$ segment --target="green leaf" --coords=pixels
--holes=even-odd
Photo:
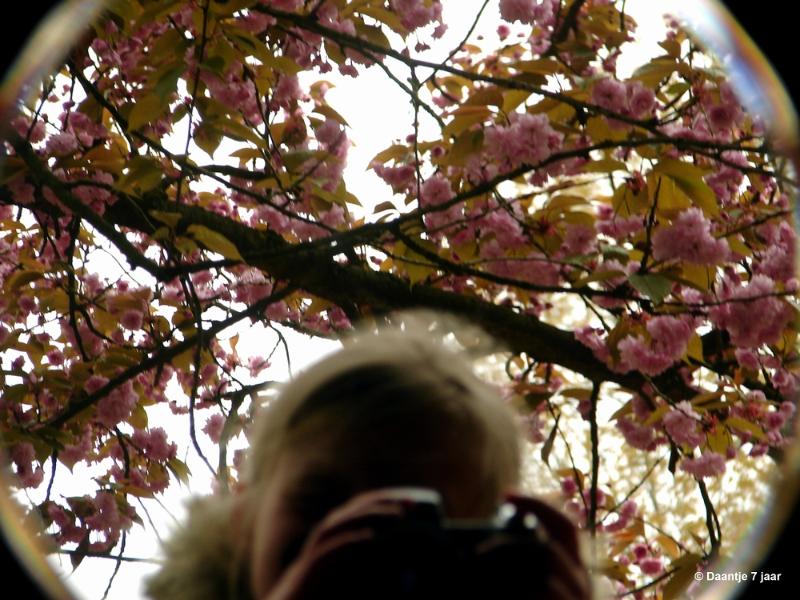
[[[219,233],[209,228],[202,225],[192,224],[187,229],[187,233],[194,239],[199,242],[208,249],[221,255],[228,259],[239,260],[244,260],[235,244]]]
[[[634,274],[629,276],[628,280],[632,286],[646,297],[652,300],[654,304],[659,304],[670,294],[673,284],[670,280],[663,276],[658,274]]]

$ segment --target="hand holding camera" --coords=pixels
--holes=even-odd
[[[443,517],[439,495],[434,491],[416,488],[389,488],[369,491],[358,495],[332,511],[311,531],[300,552],[266,600],[313,600],[332,597],[355,599],[407,600],[510,598],[582,599],[591,597],[588,577],[577,551],[575,527],[562,515],[539,500],[521,496],[509,497],[491,520],[449,520]]]

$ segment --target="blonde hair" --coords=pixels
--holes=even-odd
[[[311,436],[330,435],[343,444],[343,457],[346,461],[348,441],[353,440],[352,453],[358,453],[360,439],[371,438],[370,448],[380,447],[387,427],[406,440],[390,436],[391,444],[384,444],[393,464],[406,459],[408,448],[424,450],[436,446],[459,444],[458,460],[469,461],[477,502],[486,514],[494,508],[504,492],[518,484],[521,460],[520,435],[511,411],[495,390],[476,376],[469,361],[435,341],[426,328],[406,321],[405,328],[360,333],[345,341],[343,348],[312,366],[289,383],[260,411],[250,437],[252,442],[242,476],[243,491],[236,500],[222,495],[193,501],[186,524],[164,547],[166,561],[162,570],[148,581],[147,594],[159,600],[249,599],[248,544],[231,534],[234,518],[245,532],[253,521],[260,497],[270,484],[275,465],[284,452],[299,451]]]

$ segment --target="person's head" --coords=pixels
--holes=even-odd
[[[520,466],[520,447],[515,421],[495,390],[476,378],[468,362],[423,337],[407,331],[363,336],[317,364],[286,386],[259,418],[244,478],[244,498],[252,539],[248,539],[252,589],[259,598],[295,556],[309,531],[328,511],[359,492],[377,488],[407,486],[432,488],[442,496],[444,515],[454,518],[488,518],[496,509],[504,493],[517,484]]]
[[[506,493],[518,485],[521,457],[520,436],[512,413],[493,388],[475,377],[470,362],[413,328],[357,336],[288,383],[258,414],[250,436],[251,443],[239,491],[231,498],[213,498],[193,504],[186,527],[166,545],[167,562],[159,574],[150,580],[149,591],[155,599],[263,598],[299,550],[308,532],[332,509],[360,492],[385,487],[424,487],[439,491],[445,516],[453,518],[485,518],[492,515]]]

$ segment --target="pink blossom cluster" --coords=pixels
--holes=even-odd
[[[132,523],[130,516],[120,511],[118,504],[117,497],[114,493],[107,491],[100,491],[96,495],[93,501],[94,507],[94,513],[85,519],[86,524],[92,529],[98,531],[104,531],[108,533],[113,537],[123,530],[127,530],[131,527]]]
[[[439,173],[423,181],[425,182],[420,186],[419,199],[419,207],[427,212],[422,217],[426,227],[434,236],[439,237],[453,230],[454,224],[463,219],[463,212],[462,203],[456,203],[444,208],[437,208],[453,199],[455,195],[449,180]]]
[[[643,230],[645,226],[644,216],[638,215],[631,215],[628,217],[622,217],[615,212],[611,206],[607,205],[601,205],[598,209],[597,218],[595,225],[597,232],[612,238],[618,241],[621,241]]]
[[[665,414],[662,421],[665,430],[676,443],[693,448],[697,447],[705,441],[705,435],[702,430],[701,425],[701,418],[688,401],[681,401]]]
[[[557,286],[560,279],[560,272],[558,266],[553,264],[552,260],[540,252],[535,250],[519,255],[509,255],[496,239],[491,239],[490,241],[482,243],[480,247],[480,257],[484,262],[486,270],[496,275],[543,286]]]
[[[534,166],[542,162],[561,149],[563,135],[552,128],[546,114],[513,113],[509,117],[509,126],[497,125],[485,129],[485,147],[488,155],[497,161],[502,171],[507,171],[524,164]]]
[[[543,29],[552,27],[560,8],[560,4],[559,0],[500,0],[499,8],[501,18],[510,23],[518,21],[524,24],[531,24]]]
[[[704,452],[698,458],[690,457],[682,459],[679,464],[679,468],[699,479],[718,476],[724,473],[726,469],[726,459],[721,455],[709,450]]]
[[[45,515],[60,530],[53,536],[58,544],[79,543],[89,534],[86,530],[76,525],[76,515],[71,511],[67,511],[63,507],[52,501],[46,503]]]
[[[597,242],[596,231],[594,227],[583,224],[571,224],[567,223],[565,227],[563,242],[559,252],[566,256],[584,256],[595,252],[597,248]]]
[[[649,341],[641,336],[628,336],[622,339],[618,345],[620,356],[620,368],[626,370],[634,369],[651,376],[660,374],[683,356],[690,338],[694,330],[687,319],[669,316],[658,316],[649,320],[646,325]]]
[[[631,416],[625,415],[618,418],[616,424],[617,429],[620,431],[628,444],[635,448],[643,450],[650,451],[667,441],[663,435],[659,435],[654,426],[645,424],[653,411],[646,401],[641,396],[637,395],[630,401],[634,412]]]
[[[402,25],[409,31],[413,31],[434,21],[438,21],[440,25],[433,31],[433,38],[439,38],[444,32],[446,27],[442,22],[442,7],[439,0],[433,0],[433,2],[427,2],[424,0],[390,0],[390,5],[393,11],[400,16]]]
[[[33,144],[37,144],[45,139],[46,133],[45,123],[42,119],[38,119],[33,123],[30,118],[21,115],[11,120],[11,125],[16,132],[22,137],[27,139]]]
[[[709,319],[715,326],[728,332],[733,345],[746,348],[753,348],[766,344],[774,343],[781,335],[793,316],[791,307],[775,295],[775,286],[773,280],[762,274],[756,274],[743,286],[736,276],[724,278],[717,288],[717,295],[721,303],[709,310]]]
[[[484,239],[494,239],[502,247],[506,249],[518,248],[525,245],[528,241],[521,224],[524,220],[524,216],[516,204],[510,207],[501,207],[493,199],[475,206],[469,211],[468,236],[477,237]]]
[[[616,511],[617,519],[611,523],[602,525],[602,530],[608,533],[613,533],[621,531],[630,526],[639,512],[637,503],[630,499],[623,502]]]
[[[92,42],[91,47],[101,64],[116,65],[119,74],[114,78],[120,86],[143,83],[147,77],[147,73],[141,66],[147,63],[147,49],[155,40],[166,32],[170,26],[169,22],[165,19],[157,22],[153,21],[148,22],[129,34],[124,36],[112,19],[105,22],[107,40],[97,36]],[[172,15],[176,22],[183,24],[188,30],[193,31],[192,10],[191,5],[186,5]],[[121,94],[119,88],[110,94],[113,99],[118,100]]]
[[[608,364],[610,362],[611,356],[604,335],[604,330],[588,326],[583,326],[575,329],[574,333],[576,340],[591,350],[596,358],[601,361]]]
[[[640,543],[632,546],[629,561],[638,566],[642,573],[649,576],[656,576],[662,573],[664,569],[663,560],[647,543]]]
[[[653,257],[657,260],[683,260],[697,264],[708,265],[720,264],[728,258],[730,251],[727,241],[723,238],[716,238],[712,235],[710,222],[699,208],[693,207],[681,212],[670,225],[663,225],[655,230],[652,237]]]
[[[221,439],[222,434],[225,423],[225,419],[223,415],[219,413],[215,413],[208,418],[202,430],[215,443],[219,443]]]
[[[71,192],[85,204],[91,207],[93,211],[101,215],[104,213],[107,207],[113,205],[117,200],[117,196],[109,189],[114,185],[114,180],[111,174],[102,171],[98,171],[91,176],[91,179],[100,185],[86,185],[76,186]]]
[[[71,469],[77,462],[89,460],[94,446],[94,432],[90,426],[84,426],[80,434],[76,437],[74,443],[65,444],[63,449],[58,452],[58,459]]]
[[[303,99],[305,95],[300,86],[297,75],[284,74],[279,77],[276,85],[273,90],[271,98],[271,103],[273,107],[282,107],[288,111],[292,110],[294,106],[299,100]]]
[[[796,234],[789,222],[784,221],[767,223],[758,228],[758,234],[764,240],[765,246],[764,250],[759,253],[757,262],[754,271],[764,275],[775,281],[787,282],[795,278]]]
[[[139,397],[134,388],[133,382],[128,380],[115,388],[99,400],[96,406],[95,418],[97,422],[107,427],[111,428],[129,417],[138,402]],[[108,382],[107,378],[97,375],[92,375],[84,387],[89,394],[93,388],[99,389]]]
[[[732,135],[732,130],[742,124],[745,115],[730,85],[726,82],[719,83],[718,90],[704,88],[700,94],[703,113],[713,134],[720,139],[729,139]]]
[[[20,484],[24,487],[36,488],[42,483],[44,476],[44,472],[41,466],[34,464],[36,457],[34,446],[29,442],[19,442],[11,447],[10,454],[11,461],[15,469],[15,474]]]
[[[255,268],[247,268],[238,276],[232,290],[234,299],[245,304],[250,305],[265,297],[269,296],[272,292],[272,283],[265,278],[263,271]]]
[[[146,430],[139,429],[135,430],[131,437],[131,443],[139,450],[142,455],[151,460],[161,462],[166,461],[176,456],[177,450],[177,446],[174,442],[169,442],[166,431],[160,427],[156,427]]]
[[[611,77],[606,77],[597,81],[592,88],[592,101],[600,107],[617,114],[634,118],[643,118],[651,114],[656,104],[654,92],[643,85],[640,81],[632,80],[624,83]]]
[[[374,163],[370,166],[374,172],[390,186],[395,193],[403,193],[407,191],[415,180],[415,171],[413,165],[403,164],[397,164],[393,166],[386,166],[378,163]]]
[[[114,479],[117,484],[130,486],[154,493],[161,493],[169,486],[169,473],[165,467],[157,463],[153,463],[147,467],[139,466],[130,466],[127,470],[118,464],[112,465],[107,474]]]
[[[658,444],[654,428],[651,426],[640,424],[626,416],[622,416],[616,420],[616,426],[629,445],[635,448],[648,451],[654,449]]]
[[[263,121],[263,115],[258,101],[256,88],[252,80],[243,78],[243,69],[241,65],[232,64],[223,76],[210,71],[202,71],[201,78],[213,98],[231,109],[240,112],[248,123],[259,126]],[[281,83],[288,78],[284,77],[278,83],[282,96],[275,101],[280,105],[288,107],[291,99],[289,97],[295,90],[298,94],[295,98],[300,96],[299,88],[293,88],[290,81],[281,88]],[[274,93],[278,93],[277,88]]]
[[[721,163],[703,179],[709,186],[722,204],[729,204],[737,199],[742,190],[742,186],[744,179],[744,175],[741,170],[730,165]],[[740,152],[727,151],[722,154],[722,158],[728,163],[744,167],[748,166],[748,162],[746,156]]]

